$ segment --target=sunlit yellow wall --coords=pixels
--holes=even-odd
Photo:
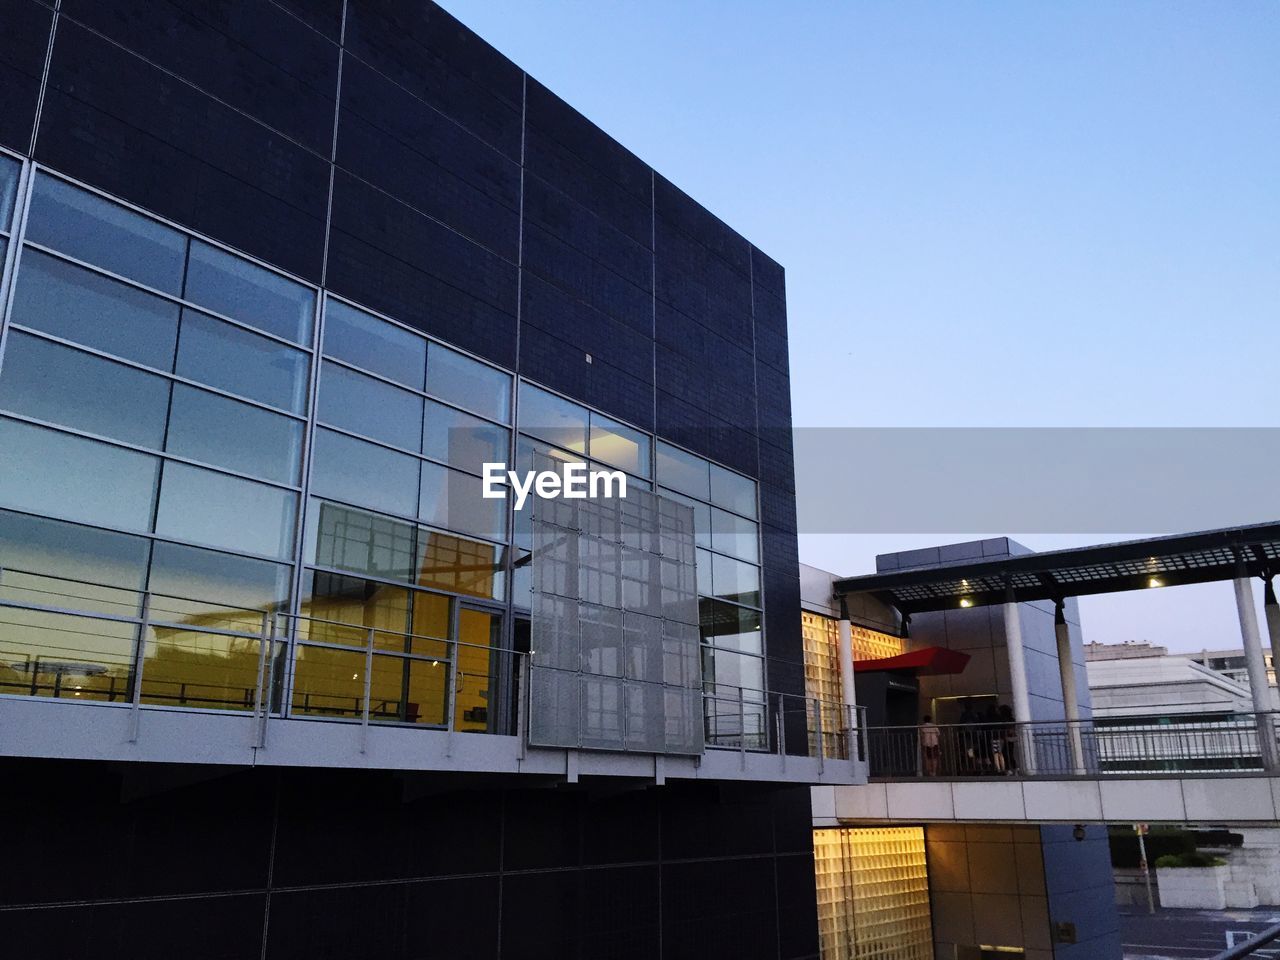
[[[814,831],[815,866],[821,953],[823,960],[934,960],[924,836],[922,827],[822,829]]]

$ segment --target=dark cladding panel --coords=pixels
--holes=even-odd
[[[712,329],[745,349],[750,349],[752,344],[752,305],[751,284],[745,275],[738,273],[720,256],[659,216],[655,226],[655,284],[657,298]]]
[[[695,861],[663,864],[662,870],[663,960],[774,960],[778,955],[778,915],[773,857],[760,857],[735,860]],[[706,895],[713,889],[717,896]]]
[[[668,223],[687,236],[719,257],[741,277],[751,278],[751,248],[745,239],[661,175],[655,177],[655,208],[657,219]]]
[[[655,431],[658,435],[703,456],[716,460],[751,477],[758,475],[758,440],[754,428],[730,424],[662,389],[661,375],[657,382],[657,421]]]
[[[550,185],[535,175],[529,174],[525,180],[525,214],[527,221],[540,227],[647,293],[652,291],[653,257],[647,244],[640,244],[554,186]]]
[[[304,23],[331,40],[336,41],[340,39],[345,0],[270,0],[277,5],[287,10]]]
[[[819,956],[816,880],[813,857],[811,852],[807,855],[779,856],[776,861],[779,924],[779,957],[783,960],[811,960]],[[812,830],[808,816],[807,790],[806,793],[806,816],[802,822],[812,847]]]
[[[348,0],[345,43],[347,49],[514,160],[520,158],[523,71],[434,3],[409,3],[398,0]]]
[[[53,15],[50,9],[31,0],[0,0],[0,96],[0,144],[24,153],[28,151],[38,103],[40,85]]]
[[[523,265],[526,272],[532,273],[554,284],[565,292],[637,330],[648,334],[652,331],[653,301],[647,286],[639,286],[526,218],[523,236]]]
[[[751,250],[752,264],[752,278],[755,285],[779,298],[785,298],[785,275],[783,267],[767,255],[753,246]]]
[[[328,164],[313,154],[71,22],[62,21],[58,28],[35,157],[51,166],[313,281],[319,280],[328,177]]]
[[[339,171],[335,179],[328,284],[333,291],[510,368],[515,362],[516,267],[381,192]]]
[[[582,402],[596,407],[604,412],[648,431],[652,431],[654,394],[651,378],[637,378],[601,358],[586,362],[581,344],[560,338],[535,326],[525,325],[522,330],[520,349],[520,369],[522,374]]]
[[[520,167],[438,111],[349,55],[343,65],[342,105],[338,135],[337,164],[512,262],[518,258]]]
[[[585,362],[585,354],[591,354],[593,361],[602,360],[649,385],[653,383],[653,343],[646,331],[638,331],[622,322],[598,311],[554,286],[526,272],[522,288],[522,322],[526,328],[535,327],[574,345],[578,350],[572,366]]]
[[[792,424],[789,376],[765,364],[756,363],[756,384],[757,388],[759,423],[762,431],[790,430]]]
[[[331,143],[337,72],[338,47],[272,3],[242,3],[231,0],[63,0],[59,13],[86,25],[213,96],[327,157]]]

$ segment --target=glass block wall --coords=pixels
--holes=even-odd
[[[814,851],[821,957],[825,960],[933,960],[933,945],[924,834],[923,827],[896,827],[888,828],[839,828],[814,831]]]

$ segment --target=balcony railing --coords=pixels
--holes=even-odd
[[[1006,723],[996,721],[949,725],[870,727],[866,730],[869,776],[874,779],[1017,777],[1061,778],[1066,777],[1133,776],[1166,773],[1208,774],[1227,772],[1260,772],[1272,769],[1280,726],[1280,713],[1239,713],[1226,718],[1197,720],[1182,716],[1121,723],[1090,720]]]
[[[265,746],[269,717],[360,724],[362,750],[371,725],[396,725],[437,730],[526,736],[530,701],[527,690],[531,654],[496,645],[476,645],[452,638],[322,617],[210,603],[9,568],[0,570],[0,696],[100,702],[131,710],[131,740],[137,740],[143,710],[228,711],[254,716],[256,745]],[[820,772],[828,761],[866,761],[864,712],[816,698],[715,683],[702,694],[705,746],[747,755],[763,753],[817,759]],[[616,723],[626,724],[625,707],[619,702]]]

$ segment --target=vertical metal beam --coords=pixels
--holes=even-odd
[[[130,742],[137,743],[140,730],[140,705],[142,693],[142,676],[145,657],[145,645],[150,622],[151,593],[143,593],[142,601],[141,618],[138,630],[138,637],[134,655],[133,672],[133,688],[131,695]]]
[[[1240,574],[1234,581],[1237,608],[1254,711],[1257,715],[1260,757],[1264,769],[1272,771],[1275,767],[1275,737],[1270,717],[1271,701],[1252,589],[1252,580],[1241,567]]]
[[[1072,771],[1078,776],[1086,773],[1081,735],[1081,716],[1069,628],[1065,618],[1065,601],[1057,600],[1055,608],[1055,634],[1064,707],[1064,716],[1067,726],[1068,741]]]
[[[843,732],[851,744],[854,733],[852,720],[856,710],[856,692],[851,630],[851,624],[848,618],[846,605],[842,596],[840,603],[842,616],[837,625],[839,668],[843,706],[842,713],[845,719]]]
[[[365,658],[365,668],[363,682],[363,694],[360,745],[360,753],[365,754],[367,747],[371,693],[371,681],[375,628],[369,628],[367,632]]]
[[[1024,649],[1020,619],[1020,612],[1013,589],[1010,585],[1006,590],[1006,599],[1003,608],[1005,635],[1015,721],[1020,725],[1019,741],[1023,751],[1022,768],[1028,774],[1035,772],[1035,748],[1032,738],[1031,718]]]

